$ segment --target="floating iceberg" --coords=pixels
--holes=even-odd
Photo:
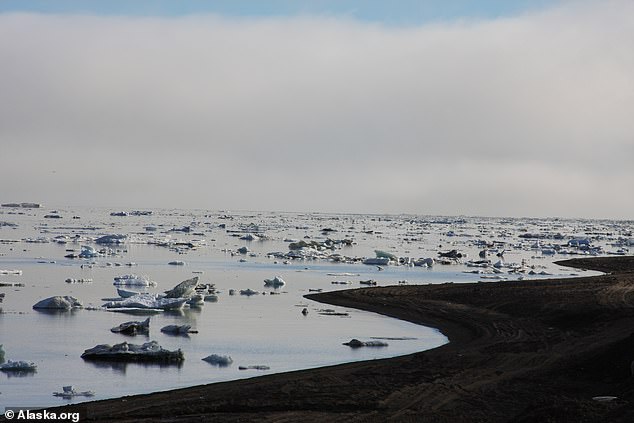
[[[114,234],[111,235],[105,235],[96,239],[94,243],[101,244],[121,244],[125,242],[127,238],[128,237],[126,235]]]
[[[435,260],[432,258],[418,258],[420,259],[414,261],[414,266],[421,267],[432,267],[434,264]]]
[[[33,362],[21,361],[16,361],[8,360],[8,362],[0,365],[0,371],[9,372],[31,372],[36,371],[37,367]]]
[[[118,326],[111,329],[112,332],[116,333],[120,333],[133,336],[139,334],[148,334],[149,332],[150,318],[148,317],[144,322],[136,321],[132,321],[123,323]]]
[[[156,286],[157,284],[146,276],[141,276],[134,274],[127,274],[125,275],[118,276],[114,278],[113,285],[126,286],[143,286],[147,287],[152,286]]]
[[[282,276],[276,276],[272,279],[264,279],[264,285],[268,287],[272,287],[277,288],[285,285],[285,281],[280,277]]]
[[[357,339],[353,339],[347,343],[343,343],[343,345],[346,345],[352,348],[369,347],[385,347],[389,345],[385,342],[381,341],[368,341],[364,342]]]
[[[377,257],[375,258],[366,258],[363,262],[363,264],[370,265],[388,265],[390,260],[389,258],[385,257]]]
[[[33,306],[33,309],[51,309],[68,310],[76,308],[82,308],[83,306],[75,297],[69,296],[54,296],[42,300],[37,303]]]
[[[42,205],[38,203],[23,202],[21,203],[10,203],[2,204],[2,207],[17,208],[40,208],[43,206]]]
[[[54,392],[52,396],[61,397],[66,399],[70,399],[77,396],[82,396],[91,397],[95,395],[96,394],[92,391],[85,391],[79,392],[74,390],[73,386],[64,386],[62,392]]]
[[[79,255],[80,258],[93,258],[98,256],[98,252],[91,246],[81,246],[81,251]]]
[[[230,365],[234,362],[230,356],[223,356],[215,354],[212,354],[202,359],[203,360],[213,365],[216,365],[221,367],[225,367]]]
[[[380,250],[376,250],[374,251],[377,258],[387,258],[388,260],[392,260],[396,261],[398,260],[397,256],[391,253]]]
[[[195,294],[189,298],[186,303],[191,307],[200,307],[204,306],[205,302],[205,296],[201,294]]]
[[[93,281],[93,279],[89,278],[68,278],[64,281],[67,283],[92,283]]]
[[[128,298],[141,294],[140,292],[129,290],[122,288],[117,288],[117,292],[120,297],[123,298]]]
[[[270,367],[265,365],[251,365],[247,366],[239,366],[238,369],[241,370],[247,370],[251,369],[256,370],[270,370]]]
[[[165,291],[165,298],[190,298],[195,292],[196,287],[199,279],[197,275],[196,277],[186,280],[180,283],[170,290]]]
[[[144,309],[180,310],[188,299],[186,298],[162,298],[155,294],[142,293],[128,298],[121,301],[110,301],[104,304],[103,307],[111,309],[118,308]]]
[[[161,332],[172,335],[187,335],[190,333],[197,333],[199,332],[195,330],[191,330],[191,325],[168,325],[161,328]]]
[[[163,348],[155,341],[151,341],[141,345],[133,344],[129,344],[126,342],[114,345],[102,344],[86,350],[80,357],[87,360],[136,361],[148,361],[170,363],[178,363],[184,361],[184,354],[180,349],[173,351],[167,350]]]
[[[462,257],[466,256],[454,249],[447,252],[438,252],[438,256],[442,258],[447,258],[456,260],[457,259],[464,258]]]

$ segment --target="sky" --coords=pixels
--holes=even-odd
[[[0,202],[40,202],[47,206],[95,206],[122,209],[171,208],[537,217],[634,218],[634,48],[634,1],[429,1],[178,1],[0,1]]]

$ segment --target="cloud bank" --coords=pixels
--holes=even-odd
[[[37,201],[53,205],[90,205],[120,207],[184,207],[189,208],[522,216],[633,218],[634,98],[634,3],[618,2],[575,2],[541,12],[494,20],[456,21],[403,29],[342,19],[319,17],[236,19],[210,15],[173,18],[107,17],[72,15],[0,14],[0,172],[2,201]]]

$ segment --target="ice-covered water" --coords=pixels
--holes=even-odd
[[[566,254],[602,254],[626,252],[632,237],[632,222],[592,221],[567,221],[555,219],[501,219],[392,216],[154,210],[151,215],[110,216],[111,209],[34,209],[4,208],[0,210],[0,270],[22,270],[22,275],[0,274],[0,283],[24,285],[0,287],[5,295],[0,316],[0,344],[4,345],[7,359],[35,361],[37,373],[0,373],[0,406],[51,406],[70,401],[51,396],[63,386],[73,385],[77,391],[95,390],[97,399],[148,392],[352,361],[397,356],[442,345],[447,339],[438,331],[371,313],[320,304],[302,298],[311,291],[362,287],[361,281],[373,280],[380,285],[487,281],[482,277],[506,280],[574,275],[576,271],[552,264]],[[152,315],[149,336],[131,337],[110,332],[110,328],[131,320],[144,320],[145,316],[86,309],[63,312],[42,312],[31,309],[38,300],[55,295],[73,295],[86,305],[101,306],[103,298],[116,297],[113,277],[129,273],[145,275],[159,284],[150,292],[162,292],[197,274],[201,282],[215,284],[219,301],[195,308]],[[186,360],[179,366],[86,362],[79,357],[85,349],[104,343],[141,343],[154,340],[167,349],[182,349]],[[392,264],[379,267],[360,263],[363,257],[374,257],[377,249],[405,258],[438,257],[438,252],[453,249],[468,256],[447,264],[426,268]],[[109,247],[113,254],[86,259],[65,259],[66,254],[78,254],[84,245],[101,249],[94,239],[106,234],[127,234],[126,243]],[[348,240],[318,253],[317,259],[293,259],[285,256],[292,241],[322,242]],[[403,338],[389,341],[389,347],[352,349],[341,344],[355,338],[367,341],[376,337]],[[169,336],[159,331],[166,324],[188,324],[200,332],[186,337]],[[212,353],[232,356],[234,364],[220,369],[200,359]],[[495,274],[492,267],[467,267],[467,260],[478,260],[483,249],[492,263],[503,260]],[[263,280],[279,275],[288,283],[280,289],[265,288]],[[269,365],[269,371],[239,370],[238,366]],[[240,289],[254,289],[262,294],[249,297],[236,294]],[[249,233],[266,236],[254,241],[239,239]],[[320,315],[325,308],[348,316]],[[90,283],[66,283],[68,279],[92,279]],[[177,266],[167,264],[176,260],[186,262]],[[240,247],[247,247],[247,254],[237,253]],[[305,317],[301,312],[304,307],[310,312]]]

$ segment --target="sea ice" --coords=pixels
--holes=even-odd
[[[191,325],[167,325],[161,328],[161,332],[172,335],[187,335],[190,333],[197,333],[199,332],[195,330],[191,330]]]
[[[197,275],[195,277],[184,281],[180,283],[170,290],[165,291],[165,298],[190,298],[194,293],[199,279]]]
[[[75,308],[82,308],[83,306],[75,297],[69,296],[54,296],[42,300],[37,303],[33,306],[33,309],[54,309],[69,310]]]
[[[144,322],[136,321],[131,321],[123,323],[116,327],[111,328],[111,331],[115,333],[120,333],[133,336],[139,334],[149,334],[150,318],[148,317]]]
[[[116,234],[113,234],[109,235],[105,235],[96,239],[94,243],[101,244],[121,244],[125,242],[127,238],[127,235]]]
[[[280,277],[282,276],[275,276],[274,278],[270,279],[264,279],[264,285],[268,287],[272,287],[277,288],[285,285],[285,281]]]
[[[108,308],[127,308],[150,309],[175,310],[181,309],[187,300],[186,298],[161,298],[156,294],[143,293],[127,298],[121,301],[110,301],[104,304],[103,307]]]
[[[37,367],[33,362],[21,361],[15,361],[9,360],[5,363],[0,365],[0,371],[11,372],[27,372],[36,371]]]
[[[89,360],[137,361],[172,362],[182,362],[184,359],[184,354],[180,349],[173,351],[167,350],[163,348],[155,341],[151,341],[141,345],[133,344],[129,344],[125,342],[113,345],[101,344],[89,349],[85,350],[81,358]]]
[[[118,276],[114,278],[113,285],[124,286],[145,286],[143,287],[155,286],[157,285],[155,281],[150,280],[147,276],[141,276],[134,274],[128,274],[124,275]]]
[[[120,297],[123,298],[129,298],[134,296],[140,294],[140,292],[136,291],[129,290],[122,288],[117,288],[117,292]]]
[[[230,356],[223,356],[215,354],[212,354],[202,359],[203,360],[213,365],[216,365],[222,367],[228,366],[234,362]]]
[[[389,345],[385,342],[381,341],[366,341],[364,342],[357,339],[353,339],[347,343],[343,343],[343,345],[346,345],[352,348],[369,347],[385,347]]]
[[[77,396],[82,396],[91,397],[95,395],[96,394],[92,391],[85,391],[79,392],[74,390],[73,386],[64,386],[62,392],[53,392],[53,396],[65,398],[63,399],[70,399]]]

